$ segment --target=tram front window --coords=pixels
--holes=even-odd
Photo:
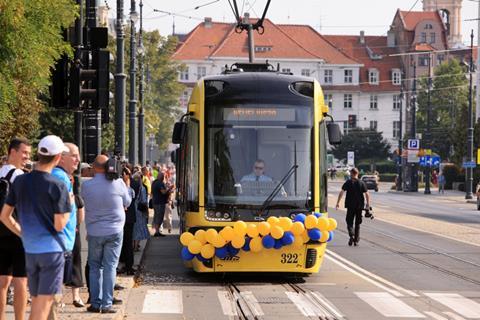
[[[238,209],[247,209],[253,212],[260,209],[270,196],[271,200],[268,210],[270,214],[287,215],[296,209],[306,209],[311,196],[311,149],[312,123],[311,108],[294,106],[271,108],[252,106],[243,106],[239,108],[210,108],[207,116],[206,147],[207,157],[206,188],[206,207],[233,206]]]

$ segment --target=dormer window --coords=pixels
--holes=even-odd
[[[379,85],[379,73],[377,69],[369,69],[368,76],[369,74],[369,84]]]
[[[425,27],[425,29],[429,29],[427,30],[433,29],[433,28],[432,24],[426,24]]]
[[[396,85],[400,85],[401,83],[401,73],[399,69],[392,69],[392,84]]]

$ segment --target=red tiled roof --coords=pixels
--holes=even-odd
[[[433,51],[437,50],[430,45],[431,44],[423,43],[417,43],[416,45],[415,43],[414,51],[419,51],[421,52],[425,51],[425,52],[429,51]]]
[[[280,58],[323,60],[330,64],[358,64],[358,62],[352,59],[337,49],[329,42],[312,28],[305,25],[277,25],[267,19],[264,22],[264,35],[254,31],[254,46],[271,47],[270,51],[255,52],[255,58],[260,59],[276,59]],[[213,22],[211,28],[206,28],[204,23],[200,23],[187,37],[172,57],[178,60],[202,60],[214,57],[248,57],[248,40],[246,32],[236,33],[234,24],[220,23]]]
[[[413,31],[416,27],[418,23],[425,20],[429,20],[436,21],[443,25],[443,23],[438,11],[433,11],[429,12],[423,11],[399,11],[400,15],[404,24],[406,30]]]
[[[358,61],[364,65],[360,70],[360,84],[361,90],[365,92],[388,91],[399,91],[401,86],[392,84],[392,69],[401,69],[401,60],[399,56],[392,57],[391,54],[397,53],[396,48],[389,48],[387,45],[387,37],[381,36],[365,36],[365,44],[360,44],[360,36],[348,35],[325,35],[324,37],[344,52],[349,56]],[[375,85],[369,84],[368,73],[369,69],[376,69],[379,73],[379,84]],[[368,53],[367,46],[373,54],[382,58],[373,60]]]

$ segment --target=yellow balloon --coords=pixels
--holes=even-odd
[[[329,233],[326,231],[322,231],[321,236],[319,240],[319,241],[323,243],[326,242],[327,242],[327,241],[329,237]]]
[[[262,236],[268,235],[270,232],[271,227],[269,223],[264,221],[259,224],[258,224],[257,228],[259,232]]]
[[[295,236],[294,241],[292,245],[295,248],[299,248],[303,246],[304,245],[304,241],[302,237],[303,236]]]
[[[207,241],[212,245],[215,240],[215,239],[218,234],[218,232],[214,229],[208,229],[206,232],[205,237]]]
[[[327,231],[329,227],[329,219],[325,217],[320,217],[322,218],[318,218],[317,224],[317,228],[321,231]]]
[[[313,215],[308,215],[305,220],[305,225],[307,229],[311,229],[316,227],[317,225],[317,218]]]
[[[202,243],[199,241],[195,239],[195,240],[190,241],[189,246],[188,244],[188,249],[190,253],[195,254],[201,253],[200,252],[202,247]]]
[[[254,224],[250,224],[247,226],[247,230],[246,232],[249,237],[253,238],[258,236],[259,232],[256,225]]]
[[[292,224],[291,231],[295,236],[301,235],[305,230],[305,228],[302,222],[298,221]]]
[[[282,238],[284,234],[284,230],[279,226],[273,226],[270,232],[272,236],[274,239],[278,239]]]
[[[308,243],[306,242],[310,241],[310,238],[309,238],[307,230],[305,230],[303,234],[301,236],[303,240],[303,243]]]
[[[337,227],[337,221],[335,219],[331,218],[328,219],[329,223],[328,231],[332,231],[336,229]]]
[[[267,221],[270,225],[272,227],[278,224],[279,222],[279,218],[272,216],[268,218]]]
[[[234,225],[233,230],[235,234],[239,235],[244,237],[246,233],[247,229],[247,224],[243,221],[238,221],[234,223]]]
[[[287,217],[280,217],[278,225],[285,231],[290,231],[292,227],[293,223],[291,219]]]
[[[180,237],[180,241],[183,246],[189,246],[187,245],[191,242],[190,241],[194,240],[194,235],[192,233],[188,232],[184,232]]]
[[[195,232],[195,239],[199,241],[202,245],[206,243],[207,241],[205,235],[206,237],[206,233],[205,230],[200,229]]]
[[[219,234],[215,237],[213,244],[214,247],[216,248],[220,248],[226,245],[227,241]]]
[[[215,249],[213,245],[211,244],[205,244],[207,245],[203,245],[200,252],[201,256],[206,259],[209,259],[213,257],[215,253]]]
[[[254,237],[250,242],[250,250],[253,252],[260,252],[263,248],[262,242],[262,238],[260,237]]]
[[[245,243],[245,238],[246,237],[235,234],[233,239],[232,239],[231,243],[234,248],[239,249],[243,247]]]
[[[234,231],[232,227],[228,226],[226,226],[219,232],[223,239],[225,239],[227,242],[232,240],[234,235]]]

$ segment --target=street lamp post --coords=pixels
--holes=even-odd
[[[131,32],[130,39],[130,88],[129,111],[129,162],[133,164],[137,164],[137,155],[138,147],[137,149],[136,106],[136,61],[136,52],[135,29],[135,24],[137,20],[138,16],[136,9],[136,5],[135,0],[131,0],[130,19]]]
[[[417,81],[416,68],[416,61],[412,57],[413,71],[413,84],[411,102],[412,123],[411,130],[411,134],[410,132],[411,139],[416,139],[416,114],[417,98],[416,85]],[[412,163],[409,168],[409,183],[410,181],[409,189],[406,191],[417,192],[418,190],[418,180],[417,163]]]
[[[116,72],[114,77],[115,79],[115,148],[114,153],[124,159],[125,157],[125,99],[126,79],[126,75],[124,72],[124,41],[123,18],[123,14],[124,0],[117,0],[117,4],[116,8],[117,12],[116,27],[116,43],[117,47],[116,54]]]
[[[140,19],[139,36],[138,45],[140,57],[139,58],[139,71],[140,75],[139,82],[139,102],[138,125],[139,162],[142,166],[146,164],[145,163],[145,153],[146,149],[145,142],[145,134],[144,111],[144,66],[145,50],[143,46],[143,1],[141,0],[139,4],[140,10]]]
[[[431,101],[432,79],[432,54],[433,53],[429,52],[428,57],[429,68],[429,72],[427,94],[427,107],[426,132],[424,140],[427,148],[431,148],[431,127],[430,129],[431,121]],[[430,172],[431,168],[429,163],[427,163],[425,169],[425,187],[424,194],[431,194],[430,187]]]
[[[402,186],[402,171],[403,165],[402,160],[403,146],[403,129],[402,131],[403,122],[402,124],[403,118],[403,110],[402,112],[403,104],[403,100],[404,96],[403,89],[403,75],[402,73],[401,85],[400,94],[399,99],[400,97],[399,116],[399,132],[398,153],[399,158],[398,169],[397,183],[396,190],[398,191],[402,191],[403,187]]]
[[[474,34],[472,29],[471,34],[470,58],[469,67],[469,89],[468,112],[468,119],[467,142],[467,161],[472,163],[473,159],[473,151],[474,129],[472,109],[473,109],[472,103],[473,85],[473,80],[472,76],[473,70],[473,44]],[[473,187],[473,168],[467,166],[466,171],[466,192],[465,199],[472,199],[473,197],[472,191]]]

